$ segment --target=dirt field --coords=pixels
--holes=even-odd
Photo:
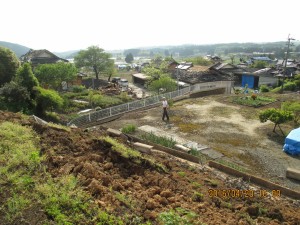
[[[278,101],[262,108],[255,108],[246,106],[236,105],[228,102],[228,96],[223,96],[219,95],[190,99],[177,102],[170,108],[170,122],[166,123],[161,120],[161,108],[155,108],[142,112],[126,114],[119,119],[105,124],[105,126],[119,129],[128,124],[134,124],[138,127],[145,125],[152,126],[164,130],[166,135],[173,134],[207,146],[223,154],[225,159],[238,165],[249,172],[258,176],[270,179],[272,181],[296,190],[300,191],[300,187],[299,182],[291,180],[285,178],[286,169],[289,167],[300,169],[300,157],[293,157],[287,154],[282,151],[284,141],[284,137],[279,131],[276,133],[272,132],[274,124],[270,122],[265,123],[261,123],[258,118],[259,111],[268,107],[280,107],[281,102],[287,99],[300,99],[300,96],[296,94],[292,95],[287,94],[276,96]],[[287,133],[292,129],[293,124],[282,125],[282,129]]]

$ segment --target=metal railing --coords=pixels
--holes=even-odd
[[[195,92],[213,89],[216,88],[225,88],[225,93],[230,93],[232,85],[232,81],[217,81],[215,82],[199,83],[188,87],[171,92],[166,93],[146,98],[141,100],[137,100],[132,102],[126,103],[108,108],[93,112],[88,113],[90,114],[83,115],[70,121],[67,125],[69,126],[73,124],[80,127],[86,124],[93,123],[114,116],[135,110],[151,106],[156,104],[161,101],[162,97],[166,97],[167,99],[171,99],[188,94]]]

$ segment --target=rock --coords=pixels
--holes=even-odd
[[[152,221],[156,219],[157,213],[153,212],[155,211],[146,210],[144,213],[144,218],[148,220],[152,220]]]
[[[103,167],[104,167],[104,170],[109,170],[113,168],[113,166],[114,168],[113,163],[109,162],[107,163],[105,163]]]
[[[276,219],[282,222],[283,220],[283,216],[280,210],[276,208],[274,209],[273,209],[269,211],[268,210],[267,217],[268,217],[272,219]]]
[[[146,207],[148,210],[152,210],[158,207],[157,201],[156,203],[155,200],[151,199],[149,199],[148,201],[147,199]]]
[[[259,213],[259,207],[257,206],[251,206],[247,208],[246,211],[250,216],[252,216],[257,217]]]
[[[168,198],[174,196],[174,194],[169,190],[164,190],[166,191],[163,191],[159,194],[163,197]]]

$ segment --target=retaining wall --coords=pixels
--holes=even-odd
[[[242,177],[244,181],[250,182],[269,189],[272,190],[280,190],[283,195],[296,199],[299,199],[300,201],[300,193],[290,189],[266,180],[252,175],[241,172],[227,166],[221,164],[214,161],[209,161],[209,166],[217,169],[225,173],[238,177]]]

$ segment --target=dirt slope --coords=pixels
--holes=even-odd
[[[79,182],[91,195],[91,200],[96,202],[100,207],[113,214],[123,217],[127,224],[139,224],[148,220],[153,224],[159,224],[158,217],[160,213],[178,208],[184,209],[197,214],[191,218],[192,224],[273,224],[300,224],[300,215],[299,202],[281,197],[276,199],[270,196],[263,198],[258,196],[258,192],[253,196],[223,198],[210,196],[210,188],[216,191],[226,189],[230,187],[214,173],[208,169],[192,165],[160,152],[153,152],[151,157],[166,167],[168,172],[162,172],[148,165],[144,166],[123,157],[119,154],[106,142],[99,140],[100,136],[105,135],[104,131],[97,130],[88,132],[80,129],[74,129],[68,131],[37,124],[33,121],[29,121],[16,114],[0,112],[0,123],[7,120],[31,126],[41,138],[41,153],[47,156],[45,163],[53,177],[72,173],[78,178]],[[181,210],[176,213],[183,215],[188,213]]]

